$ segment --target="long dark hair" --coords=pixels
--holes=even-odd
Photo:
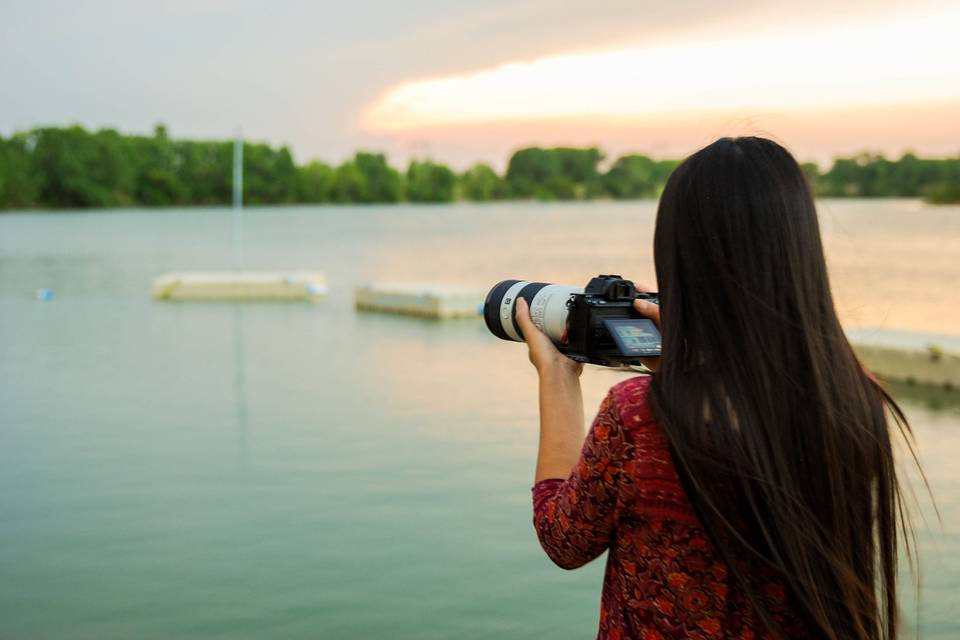
[[[896,638],[898,624],[897,587],[898,543],[909,545],[909,524],[896,474],[888,414],[910,446],[912,435],[900,409],[861,365],[844,334],[834,309],[813,198],[800,167],[787,150],[768,139],[746,137],[720,139],[689,157],[671,175],[660,200],[655,231],[655,259],[662,315],[663,353],[652,387],[652,406],[666,434],[682,480],[710,538],[768,629],[779,636],[785,632],[769,613],[742,559],[775,573],[785,585],[804,625],[820,638]]]

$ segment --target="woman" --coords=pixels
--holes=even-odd
[[[896,404],[861,366],[846,339],[834,309],[812,195],[801,170],[787,150],[764,138],[720,139],[685,160],[669,178],[659,204],[654,243],[661,307],[637,300],[636,309],[660,325],[664,347],[653,377],[634,377],[611,388],[584,442],[580,365],[564,357],[532,323],[525,300],[518,301],[518,319],[539,376],[541,431],[534,492],[534,523],[543,548],[558,565],[571,570],[608,551],[598,638],[895,638],[898,625],[896,582],[898,544],[908,531],[894,465],[888,414],[907,439],[910,430]]]

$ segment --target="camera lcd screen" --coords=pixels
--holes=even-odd
[[[605,319],[604,324],[623,356],[632,357],[648,357],[659,356],[661,352],[661,335],[651,320],[647,319]]]

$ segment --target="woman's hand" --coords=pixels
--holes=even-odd
[[[578,377],[582,371],[583,365],[561,354],[548,336],[538,329],[531,319],[528,304],[523,298],[517,298],[516,303],[516,317],[518,325],[528,346],[530,360],[541,376],[548,373]]]
[[[633,305],[636,311],[646,318],[652,320],[659,332],[660,329],[660,310],[659,305],[642,299],[635,299]],[[641,358],[641,360],[646,367],[652,371],[656,371],[659,364],[659,357]]]

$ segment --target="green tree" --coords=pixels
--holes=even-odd
[[[366,179],[368,187],[367,202],[383,203],[396,202],[402,199],[403,188],[401,176],[398,171],[389,166],[383,154],[364,152],[357,152],[354,161]]]
[[[412,161],[408,168],[406,176],[406,190],[407,198],[412,202],[448,202],[453,200],[456,181],[456,176],[452,170],[445,166],[428,161]]]
[[[583,191],[572,179],[564,175],[555,175],[549,177],[541,183],[536,186],[533,194],[536,199],[545,201],[556,200],[575,200]]]
[[[38,173],[32,165],[32,160],[30,150],[32,143],[29,135],[20,133],[13,136],[8,140],[0,139],[0,209],[9,208],[26,208],[38,204]]]
[[[934,159],[920,159],[912,153],[906,153],[898,160],[889,160],[882,155],[864,153],[850,158],[837,158],[829,171],[820,176],[817,185],[818,195],[830,197],[916,197],[921,196],[939,201],[950,198],[951,186],[960,183],[960,158]]]
[[[949,183],[928,185],[924,190],[924,199],[928,202],[934,204],[947,204],[960,203],[960,181],[956,181]]]
[[[286,147],[275,148],[262,142],[244,144],[244,198],[247,203],[330,202],[360,203],[397,202],[405,197],[414,202],[447,202],[458,196],[476,201],[508,198],[581,199],[607,195],[614,198],[656,198],[677,163],[634,154],[622,156],[602,176],[597,169],[604,155],[597,148],[525,148],[512,155],[503,179],[487,165],[477,164],[458,178],[449,168],[434,162],[412,162],[404,175],[390,167],[384,154],[361,152],[334,169],[318,160],[298,167]],[[91,132],[79,126],[38,128],[0,139],[0,208],[41,206],[52,207],[82,207],[198,205],[219,205],[231,202],[233,141],[207,140],[173,140],[161,123],[150,136],[123,135],[109,128]],[[895,161],[874,152],[836,159],[826,173],[810,162],[801,167],[819,197],[923,197],[932,203],[960,201],[960,157],[936,159],[905,153]]]
[[[331,201],[334,176],[334,170],[328,165],[320,161],[313,161],[298,169],[298,201],[305,203],[322,203]]]
[[[135,171],[129,151],[130,143],[115,131],[107,129],[91,134],[78,125],[67,128],[41,128],[33,131],[34,138],[33,161],[39,175],[39,198],[43,203],[58,206],[104,207],[134,204]]]
[[[165,126],[159,123],[155,128],[153,137],[131,137],[137,174],[134,196],[137,203],[149,206],[168,206],[188,203],[188,190],[177,175],[177,167],[181,160],[176,147],[169,138]]]
[[[401,198],[403,185],[400,174],[388,165],[384,155],[366,152],[357,152],[353,159],[339,166],[334,173],[331,193],[333,202],[378,203],[398,202]]]
[[[816,191],[818,187],[820,179],[820,168],[816,163],[810,162],[805,162],[800,165],[802,171],[810,187]]]
[[[180,141],[175,144],[176,152],[179,159],[176,173],[177,179],[185,188],[187,202],[198,205],[220,205],[230,203],[232,198],[232,179],[233,143],[224,141]]]
[[[658,197],[667,179],[677,163],[673,161],[656,161],[642,155],[631,154],[623,156],[617,159],[605,175],[603,180],[606,193],[616,199],[629,199],[652,198]]]
[[[509,190],[506,182],[499,177],[489,165],[479,163],[467,170],[460,178],[462,196],[468,200],[479,201],[499,200],[509,197]]]
[[[331,185],[331,201],[338,203],[369,202],[369,185],[366,177],[353,160],[350,160],[337,167],[333,174]]]
[[[244,201],[253,204],[269,204],[288,203],[296,201],[298,189],[298,175],[289,150],[285,147],[275,150],[265,144],[244,144],[243,166],[244,170],[243,181]]]
[[[556,148],[551,151],[557,156],[561,175],[577,185],[586,185],[598,179],[598,163],[603,160],[603,154],[595,147],[585,149],[569,148]]]
[[[571,199],[595,194],[599,178],[597,167],[603,156],[597,148],[580,149],[564,148],[545,149],[537,147],[520,149],[512,155],[509,161],[506,176],[512,194],[518,197],[535,197],[539,199]]]

